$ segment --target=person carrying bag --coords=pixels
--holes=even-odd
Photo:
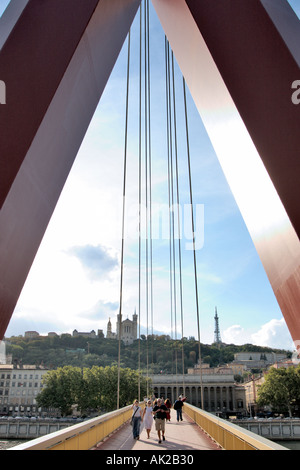
[[[132,426],[133,438],[138,440],[140,435],[140,429],[142,418],[142,410],[137,399],[134,401],[132,409],[134,410],[130,423]]]

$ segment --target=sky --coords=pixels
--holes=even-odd
[[[25,331],[34,330],[45,336],[51,330],[59,334],[102,329],[106,333],[109,317],[115,332],[120,296],[120,269],[125,112],[127,46],[126,40],[87,132],[24,286],[5,336],[24,335]],[[276,348],[293,349],[293,343],[271,287],[194,104],[187,90],[191,165],[197,247],[196,254],[200,328],[200,341],[210,345],[214,340],[214,314],[217,307],[222,342],[240,344],[249,343]],[[171,308],[169,257],[169,221],[165,211],[168,206],[168,172],[166,136],[164,34],[152,6],[150,6],[151,142],[153,228],[152,256],[153,296],[153,323],[150,302],[147,315],[145,236],[142,237],[142,277],[140,321],[142,333],[156,332],[180,338],[182,325],[179,293],[178,258],[178,241],[176,241],[176,304]],[[128,154],[124,256],[124,277],[122,311],[123,318],[131,318],[135,310],[139,313],[138,262],[138,66],[139,14],[131,28],[131,49],[128,142]],[[183,336],[198,338],[193,256],[191,248],[188,174],[181,74],[175,62],[180,206],[183,219],[181,232],[183,307]],[[300,11],[300,0],[289,0],[299,17]],[[10,1],[0,0],[0,16]],[[143,189],[143,208],[145,205],[145,194]],[[158,232],[159,220],[163,230]]]

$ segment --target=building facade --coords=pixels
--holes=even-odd
[[[259,369],[263,369],[267,368],[271,365],[284,360],[287,359],[286,354],[280,354],[273,352],[268,352],[264,353],[260,352],[243,352],[234,354],[234,360],[232,365],[237,365],[244,366],[244,370]]]
[[[117,318],[116,329],[116,333],[112,332],[112,327],[111,320],[109,317],[109,321],[107,325],[107,334],[106,338],[113,339],[119,339],[119,334],[121,335],[121,339],[124,344],[128,345],[133,343],[137,338],[137,333],[138,317],[136,313],[132,315],[132,320],[127,318],[121,322],[121,332],[119,332],[119,320],[120,316],[118,314]]]
[[[38,410],[36,400],[37,395],[42,391],[43,385],[42,381],[43,377],[48,371],[45,369],[34,366],[24,366],[22,367],[9,364],[0,365],[0,415],[25,416],[34,416],[38,414]]]
[[[194,369],[188,369],[188,374],[180,375],[159,374],[151,376],[154,396],[158,397],[169,398],[173,404],[176,399],[179,395],[185,396],[188,403],[220,416],[227,417],[234,415],[246,415],[246,410],[245,389],[235,383],[233,371],[229,368],[225,367],[221,368],[210,368],[208,364],[202,364],[201,371],[198,364]]]
[[[93,330],[89,332],[79,332],[75,329],[73,332],[73,337],[78,337],[80,336],[88,338],[96,338],[96,332]]]
[[[225,417],[233,415],[246,415],[245,390],[237,385],[228,377],[203,376],[202,387],[200,381],[200,376],[190,376],[186,374],[183,379],[172,375],[153,375],[152,380],[153,392],[156,397],[170,398],[172,405],[179,395],[185,396],[189,404],[202,408],[206,411]],[[202,396],[201,389],[203,386],[203,407],[201,402]]]

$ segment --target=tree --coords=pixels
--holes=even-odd
[[[43,379],[45,387],[37,397],[37,402],[39,406],[48,407],[52,407],[60,410],[62,415],[65,416],[71,413],[71,409],[73,404],[77,403],[81,388],[82,388],[82,374],[81,369],[69,366],[66,366],[62,368],[48,372]]]
[[[291,417],[294,409],[300,402],[300,366],[296,368],[292,367],[286,369],[282,368],[277,369],[271,368],[266,377],[264,382],[258,391],[258,400],[257,402],[259,406],[270,405],[272,408],[283,412],[288,411],[290,417]]]
[[[76,406],[82,413],[90,410],[105,411],[107,412],[116,409],[117,403],[117,390],[118,366],[96,367],[81,369],[77,367],[67,366],[53,371],[49,371],[44,378],[44,388],[37,398],[38,405],[47,408],[54,408],[59,409],[62,415],[67,415],[71,413],[72,406]],[[145,396],[147,391],[147,383],[145,377],[139,376],[139,372],[126,368],[120,368],[120,408],[132,403],[138,396],[138,387],[140,383],[140,389],[141,397]]]

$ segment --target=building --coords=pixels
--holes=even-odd
[[[78,337],[80,336],[90,338],[96,338],[96,334],[94,330],[93,330],[90,332],[79,332],[75,329],[73,332],[73,337]]]
[[[227,367],[231,368],[232,371],[235,376],[238,375],[242,377],[243,375],[247,370],[247,369],[246,365],[241,364],[232,362],[233,363],[226,364]]]
[[[239,365],[244,366],[244,370],[259,369],[263,369],[267,368],[271,365],[281,361],[287,359],[286,354],[280,354],[273,352],[242,352],[234,354],[234,360],[232,365]]]
[[[24,335],[24,337],[29,339],[38,338],[40,336],[38,332],[34,331],[26,331]]]
[[[198,364],[193,368],[188,369],[188,373],[184,375],[162,374],[151,376],[154,395],[158,397],[169,398],[173,404],[175,400],[179,395],[186,396],[187,402],[195,406],[200,407],[207,411],[223,417],[227,417],[235,415],[246,415],[246,410],[245,389],[235,383],[233,371],[228,367],[222,367],[210,368],[209,364],[202,363],[201,366]],[[203,394],[203,407],[201,402]]]
[[[116,333],[112,332],[112,327],[111,320],[110,317],[107,325],[107,333],[106,338],[109,339],[116,339],[117,337]]]
[[[132,344],[137,338],[137,326],[138,322],[137,321],[138,317],[136,313],[134,313],[131,320],[127,318],[121,322],[121,340],[127,345]],[[107,334],[106,338],[113,339],[119,339],[119,320],[120,316],[118,314],[116,327],[117,333],[112,332],[112,327],[110,317],[107,326]]]
[[[248,380],[239,385],[245,389],[245,397],[247,410],[250,417],[254,417],[257,412],[257,403],[256,403],[258,395],[258,391],[260,387],[265,381],[265,377],[266,371],[258,376],[251,375]],[[273,367],[278,369],[281,368],[298,367],[292,360],[287,359],[280,362],[276,362],[268,367],[269,371]]]
[[[32,366],[17,366],[10,364],[0,364],[0,415],[25,416],[34,416],[38,414],[38,410],[36,401],[36,397],[41,391],[43,387],[42,379],[47,372],[47,370],[40,367]]]
[[[179,395],[185,396],[188,403],[225,418],[230,416],[245,415],[246,413],[245,390],[234,382],[234,378],[232,373],[223,371],[220,373],[214,370],[213,372],[205,369],[202,375],[198,374],[172,375],[174,374],[159,374],[151,376],[152,382],[153,392],[156,397],[170,398],[172,405]],[[203,407],[201,402],[202,398],[202,386],[203,388]]]
[[[257,401],[258,391],[259,387],[263,384],[265,380],[264,375],[261,375],[257,377],[252,376],[249,380],[242,384],[241,385],[245,390],[245,395],[246,405],[247,411],[250,417],[252,417],[256,415],[257,410],[257,406],[256,401]]]
[[[286,359],[279,362],[274,363],[271,367],[278,368],[276,369],[282,368],[297,367],[299,364],[297,362],[293,362],[293,360],[291,359]]]

